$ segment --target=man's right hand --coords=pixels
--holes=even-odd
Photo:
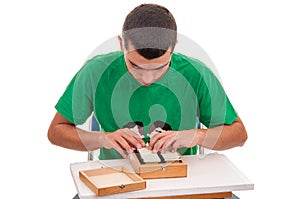
[[[127,158],[127,153],[133,153],[133,148],[138,148],[145,147],[145,144],[143,140],[135,133],[131,130],[127,128],[123,128],[118,130],[114,132],[106,133],[102,133],[104,134],[102,142],[102,147],[109,149],[113,148],[121,154],[123,158]]]

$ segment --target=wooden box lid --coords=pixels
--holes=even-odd
[[[126,192],[145,189],[146,187],[146,181],[136,174],[131,172],[123,166],[108,168],[100,168],[88,170],[83,170],[79,171],[79,177],[96,195],[101,196],[111,194],[121,193]]]

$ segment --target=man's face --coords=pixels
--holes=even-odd
[[[132,44],[129,41],[128,45],[128,49],[123,48],[126,65],[128,70],[135,79],[140,83],[145,86],[147,86],[151,84],[164,76],[168,70],[170,66],[170,62],[171,56],[172,54],[170,49],[166,51],[166,53],[160,57],[149,60],[140,55],[134,48]]]

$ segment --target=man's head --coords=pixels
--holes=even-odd
[[[171,56],[177,41],[177,26],[174,18],[170,12],[165,8],[155,4],[142,4],[131,11],[126,18],[123,27],[122,35],[123,39],[119,37],[121,48],[124,52],[126,65],[130,73],[143,85],[149,85],[163,76],[169,69]]]
[[[140,55],[147,59],[152,59],[157,58],[165,54],[167,50],[173,51],[177,40],[177,27],[176,22],[174,18],[167,8],[154,4],[142,4],[131,11],[127,16],[123,25],[122,35],[124,40],[123,46],[127,51],[129,47],[129,42],[137,50]]]

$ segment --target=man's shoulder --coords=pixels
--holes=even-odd
[[[123,56],[123,52],[121,51],[113,51],[115,52],[111,52],[104,54],[98,54],[94,56],[93,56],[89,59],[88,59],[87,63],[103,63],[107,65],[114,62],[115,61]]]
[[[117,52],[112,52],[105,54],[99,54],[94,56],[86,61],[82,68],[81,68],[77,74],[77,78],[85,79],[89,79],[93,82],[97,82],[101,76],[102,77],[105,73],[105,71],[110,71],[115,69],[113,68],[119,68],[114,66],[121,64],[119,63],[122,62],[123,52],[119,51],[115,51]]]
[[[175,70],[179,71],[183,70],[182,71],[194,73],[197,71],[201,73],[201,74],[204,73],[210,72],[210,70],[201,60],[179,53],[175,52],[177,53],[173,53],[172,59],[172,63]]]
[[[86,61],[81,70],[83,74],[84,73],[88,74],[93,73],[99,73],[101,74],[106,70],[110,68],[115,68],[114,65],[119,65],[122,60],[123,56],[123,52],[121,51],[114,51],[116,52],[112,52],[105,54],[98,54],[92,57]]]

